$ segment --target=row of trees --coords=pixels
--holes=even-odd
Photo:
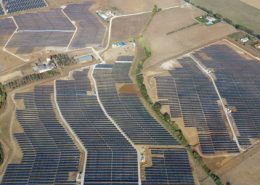
[[[1,166],[4,161],[4,152],[2,147],[2,143],[0,141],[0,164]]]
[[[7,94],[3,85],[0,83],[0,110],[2,108],[6,101],[7,95]]]
[[[59,54],[51,56],[51,59],[55,61],[59,66],[66,66],[71,65],[76,63],[76,59],[74,57],[70,57],[66,54]]]
[[[142,73],[143,69],[143,66],[145,62],[152,54],[151,50],[150,49],[147,45],[143,44],[141,44],[143,49],[144,49],[145,55],[144,59],[139,62],[135,70],[136,77],[136,81],[142,96],[148,104],[156,114],[163,122],[165,127],[174,135],[179,142],[181,144],[186,147],[191,156],[195,159],[195,160],[203,169],[214,181],[216,185],[223,185],[220,178],[210,170],[203,160],[199,153],[194,150],[193,147],[188,144],[188,142],[183,134],[181,129],[179,129],[177,124],[173,122],[172,123],[171,116],[167,113],[162,113],[161,110],[161,106],[160,102],[157,102],[153,103],[147,91],[147,89],[144,83],[144,78]]]
[[[255,34],[253,30],[249,28],[246,27],[246,26],[234,23],[233,22],[231,19],[224,17],[220,14],[218,13],[214,13],[213,11],[209,10],[204,7],[203,7],[196,5],[189,0],[184,0],[187,2],[208,13],[209,15],[221,20],[222,20],[231,25],[235,27],[236,29],[241,30],[260,39],[260,34]]]
[[[18,88],[31,83],[41,80],[49,78],[54,76],[60,74],[57,70],[52,70],[50,71],[38,74],[35,73],[24,76],[21,78],[13,80],[9,82],[4,85],[4,88],[13,89]]]

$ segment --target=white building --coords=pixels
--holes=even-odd
[[[43,73],[51,70],[55,67],[51,64],[35,64],[33,67],[33,71],[37,73]]]

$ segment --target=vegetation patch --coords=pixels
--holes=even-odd
[[[6,101],[7,95],[7,94],[3,85],[0,83],[0,110],[4,105]]]
[[[51,59],[55,61],[53,62],[55,62],[60,66],[65,66],[72,65],[77,63],[76,59],[74,57],[70,57],[66,54],[59,54],[51,56]]]
[[[2,147],[2,143],[0,141],[0,164],[1,166],[4,161],[4,152]]]
[[[52,70],[47,72],[41,73],[35,73],[24,76],[23,77],[9,82],[4,85],[4,88],[7,89],[12,89],[10,90],[17,88],[27,85],[34,82],[46,79],[60,74],[60,72],[56,70]]]
[[[214,16],[207,14],[208,15],[204,15],[196,18],[196,20],[200,22],[201,23],[206,24],[208,26],[214,25],[215,24],[221,21],[220,20],[220,19]]]
[[[259,44],[260,46],[260,43],[259,39],[256,38],[256,37],[246,33],[242,32],[236,32],[238,33],[234,33],[228,36],[228,37],[237,42],[244,45],[249,47],[253,49],[259,49],[257,48],[258,46]],[[248,39],[248,41],[246,42],[242,42],[243,39]]]

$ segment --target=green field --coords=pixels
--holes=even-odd
[[[200,6],[209,10],[213,11],[214,13],[218,13],[227,18],[233,21],[234,24],[239,24],[245,26],[254,31],[255,34],[260,34],[260,10],[244,3],[239,0],[191,0],[192,3],[198,6]]]

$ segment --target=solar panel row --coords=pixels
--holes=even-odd
[[[107,64],[97,65],[97,66],[94,72],[94,76],[96,80],[99,94],[101,101],[109,115],[113,118],[118,125],[135,144],[160,145],[177,145],[177,141],[147,112],[145,108],[136,94],[118,94],[117,89],[117,83],[132,83],[128,75],[131,64],[127,63],[117,63],[114,65]]]
[[[49,10],[44,12],[30,13],[14,16],[14,18],[19,28],[19,30],[71,30],[75,30],[74,26],[69,20],[62,12],[61,9],[51,9]]]
[[[51,94],[53,91],[53,86],[36,86],[34,92],[16,94],[16,100],[24,99],[25,110],[16,110],[17,118],[18,120],[24,130],[24,133],[18,133],[14,135],[23,153],[23,157],[21,163],[17,164],[9,164],[5,173],[1,184],[5,185],[45,184],[54,184],[69,185],[76,184],[76,179],[69,179],[69,173],[78,173],[80,155],[77,148],[67,133],[58,121],[52,107]]]
[[[145,175],[146,179],[142,182],[142,185],[194,185],[194,181],[187,153],[185,149],[166,149],[164,150],[152,150],[152,167],[147,167],[145,170]]]
[[[8,14],[9,13],[13,13],[21,11],[29,10],[30,9],[39,8],[47,6],[44,0],[3,0],[3,4]]]
[[[4,15],[5,13],[1,4],[0,5],[0,15]]]
[[[222,97],[226,99],[227,103],[227,106],[231,108],[233,117],[238,131],[239,140],[240,144],[246,147],[250,145],[250,139],[256,138],[260,138],[260,81],[259,83],[260,75],[259,73],[260,69],[260,65],[258,61],[251,59],[247,59],[239,55],[237,52],[226,45],[212,45],[197,52],[193,55],[197,58],[208,68],[214,69],[216,78],[216,84]],[[206,59],[201,56],[201,52],[208,57]]]
[[[222,114],[218,103],[219,99],[211,82],[199,69],[191,58],[183,58],[178,60],[182,66],[182,68],[177,68],[170,71],[171,76],[161,77],[156,77],[158,93],[159,98],[168,100],[171,110],[172,117],[183,117],[185,126],[188,127],[196,127],[199,135],[200,146],[203,153],[208,154],[212,154],[218,151],[225,151],[235,153],[239,151],[235,143],[230,136]]]
[[[15,34],[7,45],[7,49],[16,49],[15,52],[17,54],[30,54],[34,51],[38,51],[46,47],[57,47],[64,48],[68,45],[73,34],[73,32],[59,32],[52,31],[48,32],[19,32]]]
[[[74,48],[83,48],[90,44],[93,45],[98,45],[102,44],[103,39],[105,32],[105,28],[89,10],[92,4],[92,2],[86,2],[82,4],[71,4],[67,6],[64,10],[64,11],[73,21],[77,22],[78,28],[77,32],[73,41],[72,42],[71,47]]]
[[[59,80],[56,82],[57,96],[57,100],[62,114],[70,126],[78,136],[86,148],[88,152],[85,177],[85,184],[138,184],[138,163],[137,154],[134,148],[130,144],[116,128],[107,118],[100,107],[95,95],[87,95],[87,91],[91,90],[90,82],[87,78],[87,71],[78,71],[73,73],[74,80]]]
[[[0,19],[0,46],[4,46],[10,37],[13,33],[15,31],[16,27],[12,19],[8,18],[6,19]]]

